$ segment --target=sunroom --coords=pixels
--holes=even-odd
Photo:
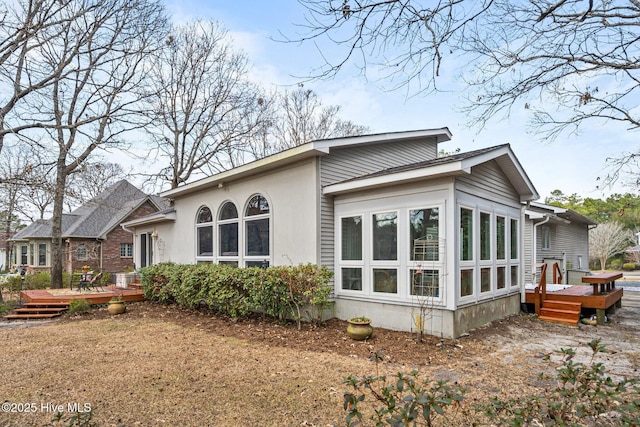
[[[337,317],[368,316],[380,327],[454,337],[483,324],[518,312],[521,300],[521,285],[523,281],[522,219],[524,203],[538,197],[510,148],[506,145],[450,157],[394,169],[325,187],[324,195],[334,195],[335,231],[335,289]]]

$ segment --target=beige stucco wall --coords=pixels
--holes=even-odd
[[[156,261],[161,262],[172,262],[184,264],[196,262],[195,220],[198,210],[205,205],[211,209],[215,219],[223,203],[230,200],[235,204],[241,218],[247,203],[252,196],[260,194],[266,198],[270,206],[270,265],[284,265],[310,262],[319,263],[319,233],[318,229],[319,207],[318,183],[315,158],[302,163],[238,181],[225,182],[221,188],[215,187],[175,199],[176,219],[174,223],[166,223],[138,228],[136,232],[149,232],[155,229],[158,233],[158,244],[156,250]],[[217,250],[217,227],[214,226],[214,258]],[[243,229],[241,225],[239,246],[244,244]]]

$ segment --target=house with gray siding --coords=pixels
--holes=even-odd
[[[527,206],[525,213],[525,226],[524,230],[525,242],[525,282],[535,284],[539,282],[539,268],[535,268],[545,263],[548,264],[546,281],[553,284],[551,265],[557,264],[562,274],[561,284],[581,284],[581,277],[589,273],[589,230],[597,226],[596,222],[572,210],[531,201]]]
[[[439,145],[452,139],[447,128],[357,136],[315,141],[161,193],[172,202],[170,209],[123,223],[123,228],[134,234],[134,258],[137,266],[162,262],[189,263],[222,263],[242,267],[314,263],[326,266],[334,272],[333,315],[341,319],[367,315],[376,326],[397,330],[418,331],[445,337],[457,337],[473,328],[518,312],[524,295],[525,265],[524,225],[526,204],[537,199],[539,195],[508,144],[438,158]]]

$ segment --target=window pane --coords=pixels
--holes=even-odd
[[[506,280],[505,274],[506,268],[507,267],[501,266],[497,268],[497,277],[496,279],[497,289],[504,289],[506,285],[505,279]]]
[[[460,271],[460,294],[462,297],[472,295],[474,286],[473,283],[473,269],[464,269]]]
[[[80,244],[77,248],[77,259],[80,260],[86,260],[87,258],[87,248],[85,244]]]
[[[21,247],[21,260],[20,258],[21,265],[27,265],[28,261],[27,256],[28,250],[28,246],[24,245],[22,246]]]
[[[45,266],[46,264],[46,251],[47,247],[46,244],[39,244],[38,247],[38,265],[41,266]]]
[[[238,222],[233,223],[225,224],[219,224],[219,235],[220,241],[219,256],[238,256]]]
[[[224,261],[220,261],[219,264],[224,265],[228,265],[234,267],[238,267],[238,261],[232,261],[226,260]]]
[[[251,256],[269,256],[269,218],[263,219],[246,221],[246,235],[247,244],[246,242],[247,250],[246,255]]]
[[[120,248],[120,256],[123,257],[132,257],[132,250],[133,252],[132,244],[128,243],[121,243]]]
[[[491,215],[488,213],[480,213],[480,260],[491,260],[491,226],[490,221]]]
[[[511,286],[518,286],[519,284],[519,271],[518,266],[511,266]]]
[[[246,209],[245,216],[252,216],[265,214],[269,214],[269,206],[267,201],[264,197],[260,195],[256,195],[250,200],[248,204]]]
[[[463,261],[469,261],[473,260],[473,211],[469,209],[461,208],[460,215],[460,237],[461,241],[460,246],[460,259]]]
[[[213,253],[213,243],[212,226],[203,226],[197,228],[198,240],[198,256],[211,256]]]
[[[481,268],[480,273],[481,271],[481,292],[487,292],[491,290],[491,269],[489,268]]]
[[[426,209],[410,210],[410,245],[411,260],[427,261],[439,261],[439,249],[438,245],[439,237],[439,212],[437,208]]]
[[[512,218],[510,222],[511,224],[511,228],[510,251],[510,255],[511,259],[518,259],[518,231],[519,233],[518,226],[518,221]]]
[[[342,268],[342,289],[347,290],[362,290],[362,268]]]
[[[373,287],[374,292],[393,293],[397,293],[397,269],[373,269],[373,276],[374,280]]]
[[[397,212],[391,212],[389,213],[373,214],[373,260],[397,260]]]
[[[430,297],[436,298],[440,296],[439,287],[439,270],[423,270],[411,269],[411,276],[412,280],[411,285],[411,295]]]
[[[341,223],[341,228],[342,260],[362,260],[362,217],[360,216],[352,217],[342,218]]]
[[[220,212],[219,220],[226,220],[238,218],[238,213],[236,207],[233,203],[229,202],[225,203]]]
[[[269,261],[265,260],[258,260],[254,261],[246,261],[246,267],[252,267],[265,268],[269,267]]]
[[[203,223],[207,223],[212,222],[212,214],[210,209],[206,207],[202,207],[198,213],[197,224]]]
[[[506,219],[503,217],[496,217],[496,258],[502,260],[506,259],[506,252],[505,248],[506,242]]]

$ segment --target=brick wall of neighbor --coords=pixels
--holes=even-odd
[[[131,270],[134,266],[132,257],[124,258],[120,258],[120,243],[133,243],[134,238],[133,234],[122,229],[119,225],[107,235],[107,239],[103,243],[103,269],[108,272],[113,273],[122,272],[127,270]],[[139,218],[157,212],[157,209],[147,202],[123,220],[124,222]]]
[[[133,243],[133,234],[123,230],[119,225],[107,234],[106,240],[102,241],[102,263],[103,271],[111,273],[115,273],[133,269],[133,257],[123,258],[120,255],[120,243]],[[91,270],[98,271],[100,264],[100,244],[92,239],[73,239],[66,248],[72,253],[70,257],[68,251],[65,255],[65,268],[67,272],[80,271],[84,265],[89,265]],[[145,216],[157,212],[157,210],[151,203],[147,202],[121,221],[124,222]],[[88,250],[88,259],[84,261],[78,260],[77,255],[77,247],[83,243],[86,245]]]

